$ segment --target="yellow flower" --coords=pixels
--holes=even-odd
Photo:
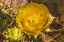
[[[22,39],[23,35],[22,31],[15,27],[13,28],[7,29],[6,34],[3,35],[7,38],[6,39],[14,41],[18,41]]]
[[[22,31],[29,36],[31,35],[35,36],[39,34],[43,31],[47,32],[45,31],[48,29],[50,28],[48,28],[50,24],[51,24],[53,19],[52,18],[54,17],[51,16],[49,11],[45,5],[41,4],[34,3],[30,3],[28,6],[24,6],[19,8],[18,11],[18,15],[16,17],[16,22],[18,23],[19,29],[20,27]]]

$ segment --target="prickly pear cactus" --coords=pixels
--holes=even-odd
[[[0,31],[5,30],[12,21],[12,19],[9,15],[5,13],[5,15],[0,9]]]
[[[32,35],[32,36],[36,36],[42,32],[43,31],[47,32],[46,31],[48,30],[46,29],[51,30],[48,28],[49,26],[52,22],[54,17],[52,16],[46,6],[42,4],[32,3],[31,2],[28,6],[20,7],[18,10],[18,15],[16,17],[16,22],[18,23],[18,27],[22,29],[21,30],[29,36]]]

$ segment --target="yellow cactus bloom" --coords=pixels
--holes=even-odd
[[[46,30],[52,22],[53,18],[50,14],[50,13],[46,6],[42,4],[32,3],[31,2],[28,6],[24,6],[19,8],[18,11],[18,15],[16,17],[16,22],[18,23],[19,29],[20,27],[22,31],[29,36],[31,35],[35,36],[39,34],[40,33],[42,32],[40,31],[45,31],[46,33]]]
[[[22,31],[15,27],[13,28],[11,28],[6,30],[6,34],[3,35],[7,38],[6,39],[10,40],[14,41],[12,40],[17,41],[18,41],[22,39],[23,35]]]

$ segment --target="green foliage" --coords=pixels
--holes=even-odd
[[[2,13],[0,9],[0,31],[5,30],[7,28],[8,24],[10,24],[12,22],[12,18],[7,14]]]

